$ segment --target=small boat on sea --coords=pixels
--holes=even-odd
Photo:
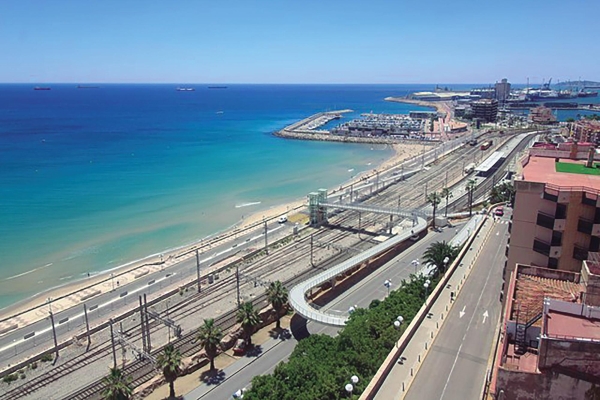
[[[179,91],[195,91],[195,89],[190,87],[189,88],[181,87],[177,87],[176,90]]]
[[[40,87],[36,86],[35,88],[34,86],[34,90],[38,91],[39,90],[51,90],[51,88],[49,87]]]
[[[227,89],[227,86],[208,86],[208,89]]]

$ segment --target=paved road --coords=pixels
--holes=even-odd
[[[224,369],[219,382],[203,384],[184,396],[184,400],[209,399],[230,399],[232,394],[240,388],[247,387],[254,376],[271,373],[278,363],[287,359],[293,350],[297,342],[296,337],[300,338],[308,334],[326,334],[334,336],[340,329],[305,320],[296,316],[292,320],[292,326],[291,330],[294,336],[290,340],[271,339],[261,346],[262,353],[257,356],[243,357],[235,363]],[[351,306],[367,307],[373,299],[383,299],[388,293],[384,284],[385,280],[392,280],[392,291],[401,283],[402,279],[408,279],[410,275],[415,272],[415,268],[410,262],[417,258],[421,258],[423,253],[432,242],[444,240],[449,241],[457,231],[453,228],[446,229],[439,233],[432,232],[395,258],[365,278],[331,302],[322,308],[331,312],[347,313]]]
[[[487,370],[489,358],[497,324],[501,313],[500,293],[502,282],[502,269],[504,264],[509,215],[505,215],[502,220],[496,223],[446,321],[442,327],[431,349],[427,355],[405,398],[412,400],[430,399],[463,400],[479,399]]]
[[[53,311],[57,335],[59,343],[69,339],[75,334],[85,329],[83,304],[59,311],[55,308],[51,310],[51,305],[46,312],[40,309],[40,316],[45,318],[8,333],[0,337],[0,368],[23,359],[52,346],[52,333],[51,324],[47,312]],[[196,274],[195,258],[191,258],[174,265],[165,270],[149,274],[126,285],[114,278],[112,282],[115,291],[103,293],[87,301],[89,322],[92,327],[123,311],[133,303],[137,303],[138,296],[143,294],[150,295],[161,291],[165,288],[185,278],[189,279]],[[422,155],[404,163],[402,168],[393,169],[360,186],[356,186],[355,190],[364,189],[398,179],[400,175],[413,173],[421,166],[437,159],[441,154],[461,146],[465,139],[461,137],[443,144],[438,148],[431,149]],[[202,254],[201,270],[250,246],[259,247],[264,244],[264,236],[261,231],[256,230],[230,242],[214,248]],[[280,224],[274,222],[268,225],[269,242],[290,234],[294,228],[292,223]],[[338,192],[332,200],[340,201]]]
[[[169,267],[163,271],[158,271],[137,279],[126,285],[119,284],[117,277],[113,279],[115,290],[110,292],[106,292],[91,299],[87,303],[90,327],[104,321],[117,310],[133,303],[137,304],[138,296],[144,294],[149,295],[164,291],[168,287],[184,278],[188,280],[196,276],[196,261],[193,257]],[[39,351],[52,345],[52,332],[50,320],[46,318],[4,335],[0,339],[0,362],[4,365],[22,359],[27,354]],[[255,230],[227,243],[202,253],[200,257],[200,266],[202,270],[249,247],[260,247],[264,245],[264,230]],[[83,304],[60,312],[53,310],[57,335],[59,343],[70,338],[76,333],[85,328],[85,322],[83,314]],[[268,241],[271,242],[292,233],[294,224],[290,223],[281,224],[274,222],[268,225]],[[32,337],[24,338],[35,332]]]

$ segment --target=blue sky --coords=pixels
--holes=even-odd
[[[0,82],[36,82],[229,83],[492,83],[504,77],[513,82],[525,82],[528,77],[535,83],[552,77],[556,80],[579,79],[600,80],[600,46],[597,42],[600,1],[594,0],[468,0],[424,1],[388,0],[292,0],[263,1],[257,0],[168,1],[88,0],[0,0]]]

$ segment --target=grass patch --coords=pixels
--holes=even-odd
[[[578,174],[595,175],[600,175],[600,163],[594,163],[594,168],[589,168],[585,167],[585,164],[573,163],[558,162],[554,164],[557,172],[570,173]]]

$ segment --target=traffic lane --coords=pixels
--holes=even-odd
[[[342,314],[347,313],[349,308],[353,306],[357,306],[363,308],[367,308],[374,299],[383,300],[388,294],[388,289],[383,285],[386,280],[391,281],[390,291],[398,289],[404,279],[408,280],[411,275],[415,273],[415,267],[411,264],[412,260],[418,259],[421,260],[423,254],[432,243],[439,241],[444,241],[448,242],[455,234],[454,229],[446,229],[441,232],[429,232],[428,235],[417,242],[383,266],[374,271],[363,279],[360,287],[355,286],[350,288],[338,297],[338,301],[331,311]]]
[[[190,398],[200,398],[229,399],[234,391],[248,386],[255,375],[270,374],[279,363],[288,359],[298,340],[294,337],[292,339],[283,341],[265,353],[261,354],[252,364],[229,376],[225,376],[223,381],[217,386],[197,397],[191,395]],[[379,277],[371,274],[356,285],[323,307],[327,311],[347,312],[348,308],[353,305],[358,305],[362,307],[367,307],[374,298],[382,299],[387,294],[387,290],[378,292],[380,281]],[[424,238],[417,242],[406,251],[402,253],[377,271],[384,272],[398,266],[402,259],[412,260],[422,254],[429,245],[435,241],[452,239],[455,231],[451,229],[447,229],[442,232],[431,232]],[[341,328],[325,325],[307,320],[305,327],[292,327],[292,332],[304,331],[308,334],[325,334],[335,337]],[[407,278],[410,274],[413,267],[409,262],[405,262],[403,270]],[[397,270],[395,277],[405,276]]]
[[[487,370],[487,363],[494,338],[496,323],[501,311],[501,306],[499,295],[501,289],[502,273],[502,268],[504,260],[504,248],[492,239],[489,246],[484,248],[480,257],[481,262],[480,267],[495,266],[489,269],[489,277],[483,289],[480,305],[473,316],[473,325],[466,331],[462,354],[457,358],[455,369],[443,395],[443,399],[454,399],[461,400],[465,398],[479,399]],[[489,238],[497,238],[496,233],[500,233],[506,230],[506,226],[496,224]],[[503,240],[500,244],[506,244]]]
[[[496,323],[501,307],[499,296],[501,285],[501,272],[504,260],[504,249],[492,239],[488,241],[482,250],[477,262],[454,305],[407,394],[406,399],[434,398],[439,399],[474,399],[478,398],[486,371],[488,358],[493,338]],[[505,231],[507,225],[497,225],[492,228],[491,237],[495,237],[496,232]],[[445,379],[432,380],[430,376],[441,376]],[[493,264],[496,268],[485,268]]]

